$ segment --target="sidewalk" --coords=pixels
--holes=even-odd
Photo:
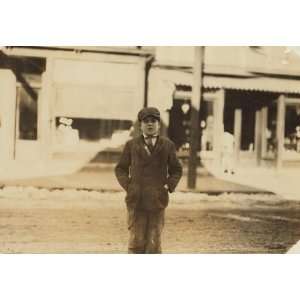
[[[297,168],[288,168],[280,170],[280,171],[273,168],[253,167],[248,167],[246,168],[241,168],[237,169],[234,175],[227,175],[222,173],[218,170],[211,169],[209,170],[213,175],[221,180],[228,180],[237,184],[250,186],[253,188],[259,189],[271,192],[278,195],[286,200],[300,200],[300,184],[299,186],[300,170]]]
[[[30,161],[24,162],[18,162],[14,161],[2,166],[0,172],[0,185],[5,186],[32,186],[40,188],[55,189],[61,189],[65,188],[72,189],[87,189],[105,191],[120,191],[122,190],[115,178],[114,171],[114,165],[110,164],[88,164],[84,161],[65,160],[52,160],[47,163]],[[199,168],[196,189],[192,191],[211,194],[230,193],[252,193],[267,192],[263,187],[252,187],[246,182],[239,182],[233,179],[237,176],[224,177],[212,174],[207,170],[203,168]],[[186,170],[184,170],[184,174],[177,188],[177,191],[190,191],[187,188],[187,179]]]

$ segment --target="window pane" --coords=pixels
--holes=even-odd
[[[17,93],[17,103],[19,111],[18,136],[19,139],[28,140],[37,140],[37,121],[38,97],[39,89],[28,87],[19,87]]]

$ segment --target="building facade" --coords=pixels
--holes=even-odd
[[[101,151],[100,142],[112,138],[115,133],[128,131],[134,124],[138,110],[147,105],[159,107],[162,117],[162,131],[175,142],[180,155],[188,156],[190,129],[190,118],[193,77],[194,47],[1,47],[0,52],[0,75],[1,159],[10,160],[35,158],[48,159],[66,151],[75,153],[91,146],[96,152]],[[203,94],[200,111],[199,155],[202,161],[219,164],[221,157],[222,142],[220,138],[225,130],[234,135],[235,142],[234,151],[235,159],[240,165],[297,166],[300,161],[300,60],[294,49],[282,47],[248,47],[205,47],[203,77]],[[61,120],[71,121],[78,140],[77,145],[62,143],[59,134],[61,129],[66,129],[69,125],[62,124]]]
[[[285,166],[297,166],[300,160],[300,64],[300,58],[293,50],[283,47],[205,47],[203,78],[203,94],[200,111],[201,141],[199,151],[201,159],[207,162],[219,163],[221,158],[221,138],[224,131],[234,134],[235,146],[234,155],[237,162],[241,165],[263,165],[280,167]],[[148,105],[157,105],[164,113],[164,119],[169,135],[175,142],[180,152],[189,148],[191,95],[193,79],[193,61],[194,47],[156,47],[156,60],[152,67],[149,77],[149,100]]]
[[[96,148],[98,143],[101,139],[110,138],[114,132],[128,130],[135,120],[138,110],[144,106],[145,98],[146,68],[148,60],[152,57],[150,52],[139,47],[2,47],[0,54],[0,90],[2,155],[2,159],[28,159],[30,155],[35,158],[50,158],[57,153],[72,148],[63,146],[58,137],[59,130],[66,127],[60,120],[72,121],[72,129],[76,131],[79,142],[73,149],[73,153],[81,147],[90,146],[94,144]]]

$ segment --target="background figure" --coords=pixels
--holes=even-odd
[[[211,115],[209,115],[206,120],[205,122],[204,119],[201,123],[202,136],[201,137],[201,150],[204,151],[212,151],[213,149],[213,116]]]
[[[59,119],[59,123],[60,123],[57,129],[57,140],[59,144],[63,144],[67,146],[71,146],[76,145],[79,141],[79,133],[77,129],[73,129],[72,126],[73,120],[69,118],[65,118],[63,117]]]
[[[222,142],[222,168],[223,172],[228,173],[234,174],[235,170],[234,169],[234,137],[231,133],[227,132],[224,132]]]

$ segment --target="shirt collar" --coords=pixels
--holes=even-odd
[[[143,133],[142,136],[143,134],[144,139],[147,139],[151,137],[153,139],[154,139],[158,138],[158,134],[150,136],[148,136]]]

